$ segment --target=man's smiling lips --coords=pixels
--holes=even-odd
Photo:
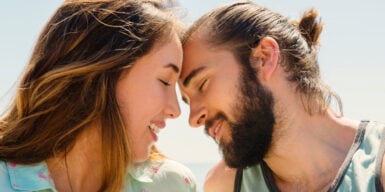
[[[206,131],[209,136],[211,136],[219,145],[220,140],[222,136],[222,130],[221,132],[222,128],[223,120],[221,119],[217,120],[215,120],[212,125],[211,127],[206,128]]]

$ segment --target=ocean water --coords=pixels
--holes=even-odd
[[[203,192],[203,186],[205,179],[206,176],[208,171],[209,171],[212,166],[214,166],[215,162],[210,162],[212,163],[184,163],[187,167],[191,169],[191,170],[195,176],[198,188],[200,192]]]

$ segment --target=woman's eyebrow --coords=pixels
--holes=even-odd
[[[166,68],[171,68],[175,73],[179,73],[180,69],[177,67],[178,66],[172,63],[170,63],[164,66]]]

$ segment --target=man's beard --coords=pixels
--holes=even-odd
[[[272,141],[273,127],[275,123],[275,117],[273,113],[273,97],[270,91],[261,85],[255,74],[253,69],[244,69],[241,74],[240,81],[240,93],[233,108],[235,120],[231,123],[226,116],[222,113],[217,114],[218,117],[228,121],[230,128],[231,136],[231,140],[227,142],[221,139],[219,145],[222,150],[223,156],[226,163],[229,167],[236,168],[243,168],[255,165],[261,162],[267,153]]]

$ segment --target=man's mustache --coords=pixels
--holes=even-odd
[[[215,121],[219,120],[228,121],[228,119],[226,115],[222,112],[218,112],[213,118],[206,120],[205,125],[205,132],[208,136],[209,134],[209,130],[212,126]]]

